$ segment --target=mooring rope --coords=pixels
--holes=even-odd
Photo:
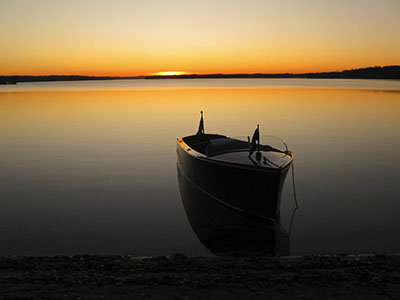
[[[296,194],[295,180],[294,163],[293,161],[291,166],[292,172],[292,182],[293,192],[295,203],[295,208],[292,213],[291,219],[288,232],[288,233],[289,238],[291,233],[293,221],[294,219],[295,213],[298,209],[297,192]]]

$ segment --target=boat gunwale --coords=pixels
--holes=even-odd
[[[195,150],[187,144],[183,139],[191,136],[187,136],[183,137],[177,139],[177,143],[183,150],[185,152],[189,155],[197,159],[208,162],[222,165],[232,167],[243,169],[268,173],[274,173],[279,174],[284,172],[289,169],[293,162],[294,156],[292,152],[287,154],[291,156],[291,160],[283,167],[279,168],[273,168],[265,166],[252,165],[248,164],[244,164],[236,162],[226,161],[218,159],[213,158],[213,156],[208,156]]]

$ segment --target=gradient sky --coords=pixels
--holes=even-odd
[[[270,0],[112,0],[0,0],[0,75],[38,75],[61,74],[104,75],[145,75],[162,71],[179,71],[202,74],[207,73],[304,72],[328,71],[371,66],[400,64],[400,0]]]

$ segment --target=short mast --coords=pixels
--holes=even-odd
[[[258,134],[257,142],[257,146],[256,159],[259,163],[261,160],[260,144],[259,124],[258,123],[257,126],[257,136]]]
[[[259,128],[259,124],[257,124],[257,127],[254,132],[250,146],[249,152],[249,156],[251,156],[256,149],[257,148],[257,157],[261,154],[259,154],[258,153],[260,153],[260,141]]]
[[[203,134],[205,133],[204,128],[203,112],[202,110],[201,112],[201,117],[197,133],[195,134],[198,135]]]

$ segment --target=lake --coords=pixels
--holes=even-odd
[[[400,226],[400,81],[380,80],[288,79],[190,79],[184,80],[129,80],[26,83],[0,87],[0,255],[68,255],[81,253],[150,256],[180,252],[192,256],[213,254],[198,240],[188,221],[178,189],[176,162],[176,138],[195,133],[203,109],[206,132],[225,134],[234,137],[250,136],[259,123],[262,135],[278,136],[284,140],[294,154],[295,181],[299,208],[294,216],[290,238],[290,254],[400,252],[399,230]],[[291,172],[284,185],[281,205],[282,225],[287,229],[295,206]]]

